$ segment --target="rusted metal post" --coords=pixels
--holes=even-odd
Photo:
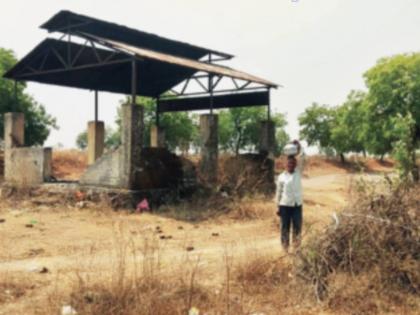
[[[156,118],[155,116],[156,122],[156,127],[159,127],[160,125],[160,114],[159,109],[160,101],[160,97],[159,95],[156,99]]]
[[[214,99],[213,98],[213,74],[209,73],[208,78],[208,90],[210,94],[210,114],[213,114]],[[209,64],[213,63],[212,62],[212,55],[213,54],[209,53]]]
[[[98,90],[95,90],[95,102],[94,117],[95,122],[98,122]]]
[[[16,79],[14,82],[14,101],[12,107],[12,112],[16,112],[17,111],[18,103],[17,89],[17,85],[18,83]]]
[[[131,85],[132,100],[132,104],[136,104],[137,88],[137,79],[138,81],[137,74],[137,68],[136,61],[134,58],[132,61],[132,77],[131,81],[132,87]]]
[[[272,90],[268,89],[268,97],[267,112],[267,120],[270,121],[271,119],[271,106],[270,91]]]

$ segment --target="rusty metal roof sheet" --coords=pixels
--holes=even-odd
[[[271,87],[278,88],[277,84],[250,74],[227,67],[198,61],[186,58],[171,55],[143,48],[130,45],[113,40],[96,37],[97,40],[105,45],[110,46],[115,49],[126,52],[141,58],[151,59],[184,67],[217,75],[225,76],[233,78],[253,82]]]
[[[198,60],[199,59],[210,53],[226,59],[230,59],[234,57],[233,55],[226,53],[162,37],[157,35],[134,29],[121,25],[68,11],[64,10],[56,14],[40,27],[50,32],[60,32],[65,33],[69,32],[75,34],[81,32],[100,37],[108,38],[117,41],[127,43],[131,45],[166,53],[173,55],[186,57]]]

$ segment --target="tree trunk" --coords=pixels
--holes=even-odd
[[[343,153],[340,153],[340,160],[343,165],[345,162],[345,157]]]
[[[381,154],[380,159],[381,164],[383,161],[384,163],[384,154]]]
[[[417,164],[417,160],[416,151],[414,148],[412,155],[413,162],[412,175],[414,182],[418,182],[420,181],[420,177],[419,168]]]

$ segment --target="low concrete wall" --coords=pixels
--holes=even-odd
[[[124,155],[124,151],[122,147],[112,152],[109,152],[101,156],[94,164],[90,165],[80,179],[80,185],[87,185],[107,187],[120,188],[128,188],[126,183],[127,181],[125,177],[124,163],[123,162],[125,158]]]
[[[8,162],[5,166],[5,181],[11,184],[19,186],[33,186],[41,184],[45,181],[47,181],[51,178],[52,172],[52,168],[51,164],[52,158],[52,152],[51,148],[35,148],[25,147],[23,148],[12,148],[8,149],[9,158]]]
[[[141,154],[143,135],[143,107],[133,104],[126,104],[121,107],[122,122],[121,145],[117,150],[105,154],[91,165],[90,165],[79,181],[81,185],[88,185],[104,187],[109,187],[123,189],[135,189],[135,185],[136,173],[139,172],[139,166],[141,159]]]

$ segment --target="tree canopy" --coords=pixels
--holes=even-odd
[[[32,97],[25,92],[26,84],[21,82],[18,83],[15,90],[14,82],[3,78],[3,74],[11,68],[17,63],[17,59],[12,51],[0,48],[0,133],[3,139],[4,125],[4,113],[14,111],[19,111],[25,113],[25,145],[42,145],[48,137],[51,128],[57,128],[56,121],[52,116],[48,114],[43,106],[35,101]]]
[[[258,146],[259,138],[260,122],[266,119],[267,113],[265,108],[257,107],[248,107],[244,108],[235,108],[219,111],[219,142],[220,148],[224,151],[239,154],[241,150],[248,151],[255,151]],[[275,113],[272,118],[276,126],[276,153],[279,154],[284,146],[290,139],[284,129],[287,124],[284,114],[280,113]]]
[[[382,157],[387,154],[393,154],[407,173],[407,167],[411,165],[413,177],[418,177],[418,171],[416,167],[416,150],[419,146],[420,138],[420,53],[413,54],[403,54],[381,59],[370,69],[364,75],[367,91],[352,91],[345,102],[336,107],[314,104],[310,107],[299,117],[301,137],[307,140],[310,145],[318,145],[320,149],[338,154],[344,159],[344,154],[350,152],[360,152],[373,154]]]

